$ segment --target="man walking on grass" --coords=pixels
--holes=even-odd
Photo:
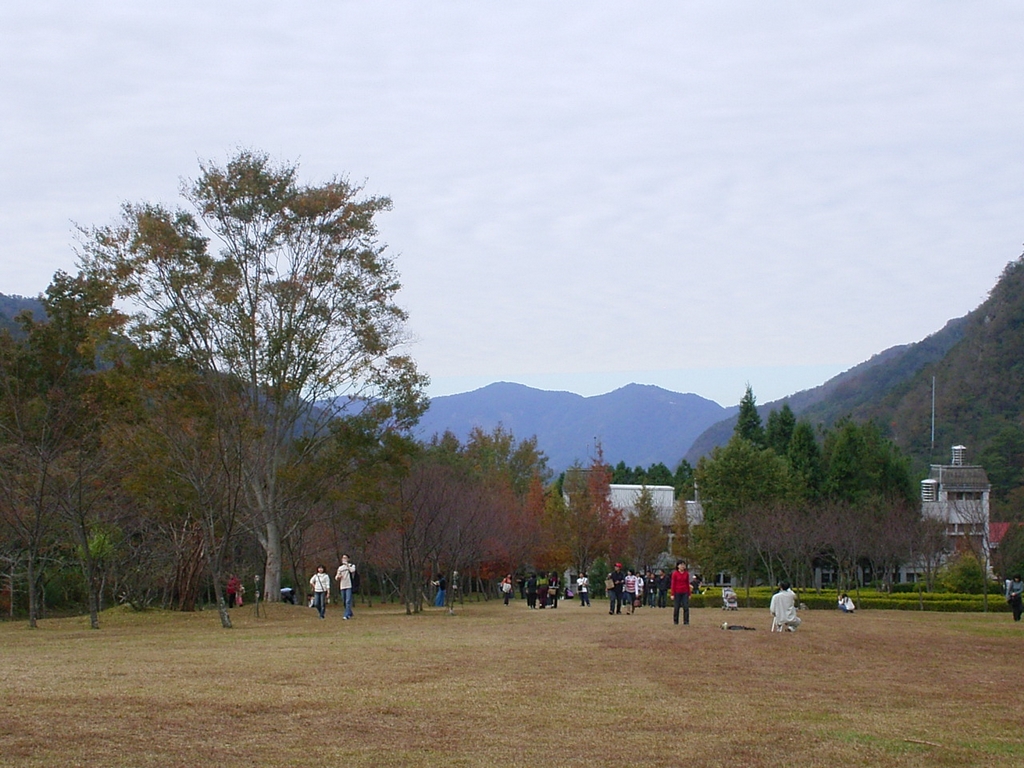
[[[625,575],[622,570],[622,563],[615,563],[615,570],[610,573],[606,582],[610,604],[609,615],[621,614],[621,609],[623,597],[623,587],[625,580]]]
[[[347,620],[353,617],[352,607],[353,603],[353,578],[356,571],[356,565],[349,562],[349,555],[342,555],[342,562],[337,571],[336,576],[344,606],[344,614],[343,619]]]

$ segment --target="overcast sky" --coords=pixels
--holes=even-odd
[[[502,380],[593,395],[636,380],[735,404],[749,381],[761,403],[810,387],[890,346],[917,341],[980,304],[1024,239],[1024,3],[694,2],[189,2],[4,3],[0,17],[0,292],[36,295],[56,270],[75,271],[73,226],[112,223],[123,200],[176,203],[180,179],[197,175],[199,159],[222,162],[240,146],[299,163],[303,178],[314,183],[342,174],[395,201],[379,225],[402,276],[414,357],[433,380],[432,395],[450,394]]]

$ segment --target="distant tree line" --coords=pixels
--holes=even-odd
[[[773,584],[784,578],[798,585],[812,586],[816,566],[834,572],[839,589],[852,589],[860,584],[858,574],[869,573],[887,589],[901,565],[922,565],[930,589],[951,547],[941,522],[923,518],[909,461],[874,424],[842,419],[833,428],[817,431],[808,421],[798,421],[787,404],[769,414],[766,424],[762,424],[749,386],[740,406],[735,432],[730,442],[699,462],[694,479],[706,515],[691,533],[691,554],[708,571],[729,571],[749,584],[760,579]]]
[[[645,559],[664,548],[646,513],[635,523],[608,504],[609,469],[599,462],[554,482],[534,438],[520,441],[503,429],[472,432],[464,443],[447,433],[424,444],[412,440],[410,430],[426,406],[425,378],[402,350],[405,314],[395,303],[398,274],[377,237],[375,216],[391,205],[338,178],[314,186],[300,182],[296,166],[275,164],[259,152],[241,151],[224,165],[204,164],[197,179],[184,183],[182,208],[127,203],[115,225],[81,230],[80,273],[55,275],[36,312],[19,315],[16,329],[0,329],[0,563],[5,614],[24,611],[33,627],[48,608],[85,606],[96,628],[102,610],[113,603],[190,610],[214,603],[226,628],[231,624],[223,587],[233,573],[274,601],[288,585],[303,593],[315,564],[334,565],[345,552],[360,566],[364,593],[404,602],[409,612],[421,611],[432,574],[458,572],[468,585],[484,586],[507,573],[587,567],[634,552]]]
[[[419,444],[409,431],[426,407],[425,378],[403,351],[405,313],[395,304],[399,275],[377,236],[375,217],[391,205],[340,178],[307,186],[292,165],[276,165],[259,152],[241,151],[224,165],[203,165],[198,178],[182,186],[182,208],[127,203],[115,225],[82,230],[79,274],[57,274],[41,299],[41,313],[18,317],[16,330],[0,329],[0,564],[6,613],[25,612],[33,626],[50,606],[85,606],[95,628],[103,608],[116,602],[189,611],[212,602],[226,628],[231,622],[222,588],[234,573],[273,602],[287,585],[303,593],[315,564],[335,565],[346,552],[359,565],[366,595],[401,601],[410,613],[423,610],[432,574],[461,574],[449,600],[471,588],[486,591],[507,572],[586,570],[597,588],[614,561],[646,570],[665,556],[689,556],[709,573],[725,569],[743,578],[809,584],[815,565],[829,564],[845,586],[865,564],[884,581],[904,562],[936,563],[948,544],[937,527],[921,519],[908,462],[875,426],[846,420],[819,432],[784,406],[762,425],[748,387],[732,441],[693,466],[608,467],[601,454],[553,479],[535,438],[520,440],[504,429],[474,430],[464,442],[448,433]],[[680,503],[667,530],[644,489],[630,511],[613,508],[607,487],[612,483],[674,486],[677,498],[701,497],[705,522],[690,531]],[[1006,552],[1024,551],[1024,539],[1012,531]],[[1007,431],[1006,456],[1024,446]],[[1011,483],[1016,468],[992,468]]]
[[[653,463],[646,469],[640,466],[632,468],[627,467],[624,461],[620,461],[612,470],[611,483],[616,484],[658,486],[673,486],[675,499],[688,498],[692,495],[694,470],[692,466],[686,459],[682,459],[673,473],[663,462]]]

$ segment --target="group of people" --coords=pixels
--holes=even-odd
[[[556,609],[561,595],[561,585],[557,573],[553,572],[549,574],[539,574],[531,573],[524,581],[525,598],[529,609],[544,609],[548,607]],[[506,577],[511,583],[511,575]],[[506,604],[508,604],[508,598],[506,594]],[[589,597],[586,602],[589,604]]]
[[[619,562],[605,580],[610,615],[620,614],[625,603],[628,615],[643,605],[662,608],[667,606],[668,595],[672,595],[674,624],[679,624],[681,613],[684,626],[689,624],[689,600],[691,593],[698,592],[701,586],[700,575],[691,576],[686,561],[679,560],[670,575],[661,570],[641,572],[624,568]],[[552,572],[548,574],[532,574],[519,581],[520,592],[530,609],[557,608],[561,590],[558,573]],[[769,610],[773,618],[773,627],[783,631],[795,631],[802,621],[797,615],[797,597],[784,580],[771,600]],[[344,620],[353,618],[353,592],[358,585],[357,566],[344,554],[335,576],[344,607]],[[320,618],[324,620],[331,587],[330,579],[322,563],[310,580],[311,591],[310,606],[316,608]],[[1024,582],[1019,574],[1006,582],[1006,598],[1012,609],[1014,621],[1019,621],[1024,613]],[[244,588],[238,576],[232,575],[227,583],[226,596],[228,606],[241,605]],[[585,570],[574,580],[581,607],[590,607],[590,582]],[[435,606],[442,607],[446,604],[447,581],[442,573],[430,582],[436,587]],[[512,574],[506,574],[499,587],[505,606],[509,605],[515,590]],[[851,615],[856,608],[848,594],[844,593],[838,598],[837,608],[843,612]],[[566,597],[572,597],[572,591],[566,591]]]
[[[610,615],[621,614],[624,603],[629,615],[642,605],[667,607],[668,595],[672,597],[674,624],[688,625],[690,617],[689,597],[700,588],[700,576],[691,576],[686,561],[679,560],[670,575],[661,571],[641,573],[617,563],[605,581]],[[530,609],[557,608],[562,586],[556,572],[533,574],[519,581],[520,591]],[[787,582],[783,581],[771,600],[769,610],[773,618],[773,629],[795,632],[802,622],[797,615],[797,598]],[[356,565],[344,554],[335,576],[344,606],[343,619],[353,618],[353,592],[358,580]],[[322,564],[310,580],[312,591],[310,606],[316,608],[320,618],[324,620],[331,587],[330,578]],[[1024,609],[1024,583],[1019,575],[1007,582],[1007,598],[1013,608],[1014,620],[1019,621]],[[574,580],[581,607],[590,607],[590,582],[585,570]],[[436,588],[435,606],[443,607],[446,603],[447,581],[442,573],[431,582]],[[512,574],[506,574],[499,586],[505,605],[509,605],[515,590]],[[241,602],[242,584],[233,575],[228,584],[228,603]],[[855,605],[844,592],[838,599],[838,608],[845,613],[854,613]]]
[[[343,555],[341,564],[337,570],[335,578],[337,580],[344,609],[343,619],[348,620],[353,617],[353,592],[355,584],[357,570],[355,564],[350,562],[348,555]],[[331,585],[329,576],[326,572],[325,566],[321,564],[310,580],[312,591],[310,606],[316,608],[320,619],[325,619],[326,607],[329,600]]]
[[[627,606],[627,613],[632,614],[635,609],[644,605],[662,607],[667,607],[668,594],[672,594],[673,606],[673,622],[678,625],[681,611],[684,625],[689,624],[689,599],[697,580],[691,578],[687,563],[682,560],[678,560],[674,571],[669,576],[660,570],[655,573],[647,572],[645,576],[632,569],[623,570],[622,563],[616,563],[615,568],[606,579],[605,584],[609,599],[609,615],[621,614],[623,605]]]

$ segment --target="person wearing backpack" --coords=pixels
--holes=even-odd
[[[353,589],[356,576],[356,568],[355,564],[349,562],[349,555],[342,555],[342,562],[337,571],[336,576],[344,606],[344,614],[343,619],[347,620],[353,617],[352,607],[353,603]]]

